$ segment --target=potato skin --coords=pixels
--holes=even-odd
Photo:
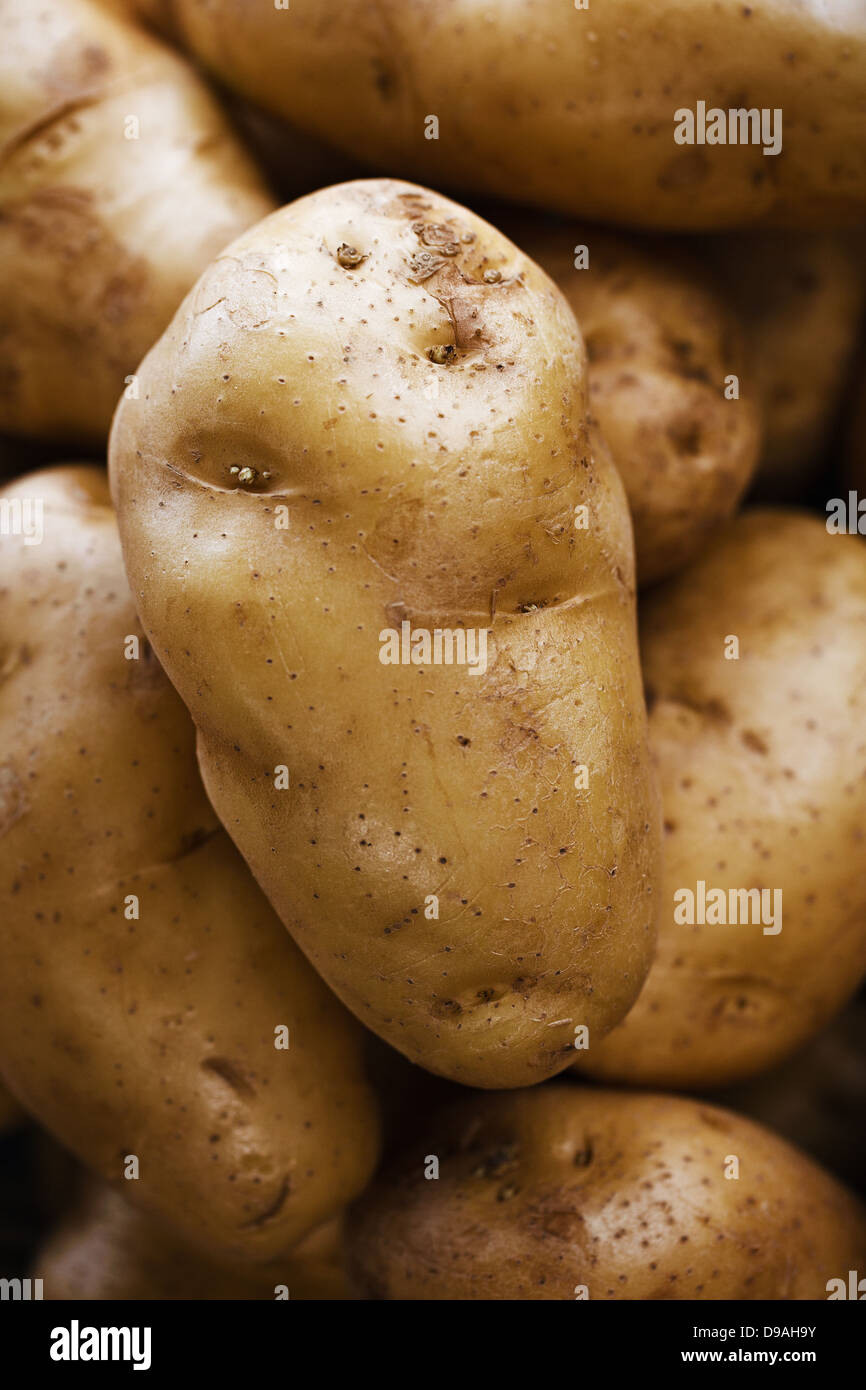
[[[455,0],[434,4],[387,0],[295,0],[285,12],[243,0],[174,0],[179,29],[195,53],[231,86],[300,126],[391,173],[580,216],[630,225],[688,229],[759,225],[822,225],[862,219],[866,208],[866,135],[861,108],[866,75],[866,11],[846,0],[765,0],[750,6],[734,0],[606,0],[581,11],[561,0],[523,0],[518,4]],[[783,149],[775,158],[754,145],[683,146],[674,142],[675,112],[702,99],[712,106],[783,109]],[[432,114],[439,120],[438,138],[428,138],[426,122]]]
[[[317,1230],[287,1255],[254,1267],[218,1264],[183,1244],[149,1215],[135,1208],[115,1189],[93,1182],[74,1209],[49,1236],[35,1255],[31,1277],[41,1278],[46,1301],[81,1300],[95,1301],[274,1300],[277,1285],[287,1285],[291,1301],[342,1301],[353,1297],[342,1262],[342,1218],[335,1219]]]
[[[733,1083],[776,1064],[813,1036],[841,1009],[866,971],[866,880],[863,873],[863,838],[866,821],[866,548],[857,537],[830,534],[818,518],[784,509],[758,509],[738,517],[695,565],[648,597],[641,611],[641,650],[650,716],[650,738],[661,786],[665,834],[657,955],[643,992],[624,1023],[581,1056],[580,1069],[597,1078],[644,1085],[699,1088]],[[673,893],[700,880],[710,887],[782,889],[782,931],[765,935],[761,925],[676,925]],[[739,660],[724,660],[727,635],[739,636]]]
[[[602,1034],[630,1007],[649,965],[658,846],[657,806],[645,749],[645,722],[634,638],[633,551],[620,478],[586,440],[583,345],[568,306],[545,275],[493,228],[458,205],[413,185],[372,179],[320,191],[265,220],[213,263],[141,368],[141,401],[124,401],[111,434],[111,471],[127,566],[145,629],[199,727],[198,758],[210,799],[283,921],[326,980],[363,1022],[416,1063],[464,1084],[501,1088],[540,1081],[569,1064],[577,1024]],[[429,631],[458,624],[490,630],[487,671],[473,678],[466,666],[381,664],[381,633],[404,622]],[[338,264],[341,243],[366,257],[353,269]],[[588,767],[588,789],[574,790],[575,767]],[[427,355],[446,347],[455,360],[437,367]],[[289,769],[290,789],[274,789],[278,768]],[[588,529],[575,530],[578,505],[587,506]],[[439,899],[439,918],[424,916],[430,894]]]
[[[798,1300],[826,1298],[826,1282],[862,1266],[866,1252],[866,1212],[855,1198],[807,1158],[765,1129],[724,1110],[692,1099],[554,1084],[529,1091],[469,1097],[431,1123],[424,1137],[387,1166],[350,1213],[348,1233],[349,1270],[368,1297],[391,1300],[572,1300],[583,1285],[591,1300]],[[433,1154],[439,1158],[439,1180],[426,1180],[423,1170]],[[726,1178],[732,1155],[739,1160],[739,1178]]]
[[[748,387],[762,402],[764,430],[759,471],[763,494],[776,499],[792,499],[820,466],[848,380],[866,300],[866,236],[825,232],[794,237],[768,233],[712,238],[707,247],[705,262],[721,292],[728,296],[744,328],[748,351]]]
[[[680,249],[676,252],[659,240],[630,239],[593,228],[525,218],[508,225],[509,234],[558,284],[575,314],[587,347],[589,405],[607,442],[626,489],[634,529],[638,583],[646,586],[679,570],[703,549],[711,533],[733,515],[757,465],[760,431],[757,397],[743,371],[743,346],[734,321]],[[728,401],[724,394],[725,379],[732,372],[740,377],[740,399]],[[576,270],[574,250],[580,245],[589,248],[589,267]]]
[[[5,536],[0,545],[0,643],[4,664],[0,713],[0,1074],[30,1112],[91,1167],[204,1251],[235,1260],[264,1260],[291,1247],[363,1189],[378,1159],[378,1111],[360,1065],[361,1029],[329,993],[288,938],[208,805],[196,770],[193,724],[144,640],[130,600],[104,470],[71,466],[30,475],[3,489],[2,498],[42,497],[45,539],[28,548],[20,536]],[[143,646],[139,660],[124,660],[124,644],[134,634]],[[274,1029],[282,1023],[290,1029],[289,1050],[276,1050]],[[139,1158],[139,1180],[123,1181],[124,1158]],[[128,894],[139,899],[139,919],[126,917]]]
[[[223,245],[273,208],[272,200],[214,100],[190,66],[152,37],[88,0],[0,0],[0,143],[4,151],[0,172],[0,430],[72,443],[105,443],[112,414],[125,384],[202,269]],[[131,117],[139,121],[138,138],[126,138]]]

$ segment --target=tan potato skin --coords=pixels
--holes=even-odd
[[[844,392],[856,348],[866,296],[866,238],[863,233],[848,235],[830,232],[795,237],[766,233],[711,239],[704,260],[721,292],[728,296],[743,325],[748,346],[747,388],[762,400],[764,430],[759,476],[773,496],[792,498],[818,466]]]
[[[103,469],[70,467],[34,473],[3,489],[2,498],[43,497],[45,539],[32,547],[11,534],[0,541],[0,641],[4,674],[0,700],[0,1074],[29,1111],[90,1166],[202,1249],[227,1259],[265,1260],[290,1248],[364,1188],[377,1159],[378,1112],[360,1066],[361,1033],[287,937],[207,803],[196,770],[193,725],[142,636],[129,595]],[[124,643],[132,633],[143,647],[139,660],[124,660]],[[139,1180],[123,1180],[125,1155],[139,1157]],[[276,1050],[274,1029],[289,1027],[290,1049]],[[139,897],[139,919],[126,919],[127,895]]]
[[[737,518],[700,561],[647,599],[641,611],[641,650],[650,714],[650,738],[661,787],[666,830],[657,955],[643,992],[623,1025],[581,1056],[580,1069],[595,1077],[632,1084],[700,1088],[738,1081],[776,1064],[819,1031],[853,994],[866,969],[866,880],[863,873],[866,814],[866,549],[857,537],[829,534],[820,519],[784,509],[760,509]],[[761,924],[679,926],[674,919],[674,893],[703,879],[709,889],[782,889],[782,931],[765,935]],[[727,635],[739,636],[739,661],[723,659]]]
[[[215,101],[190,67],[153,38],[88,0],[0,1],[0,430],[72,442],[105,442],[112,414],[128,377],[160,333],[199,273],[223,245],[272,209],[272,201]],[[127,138],[130,117],[139,120],[138,139]]]
[[[531,1091],[468,1097],[429,1125],[425,1136],[386,1167],[351,1212],[348,1229],[349,1268],[360,1289],[372,1298],[391,1300],[573,1300],[579,1294],[592,1300],[799,1300],[827,1298],[826,1281],[863,1267],[866,1254],[866,1213],[857,1200],[820,1167],[765,1129],[730,1112],[690,1099],[555,1084]],[[439,1180],[424,1177],[431,1155],[439,1158]],[[739,1161],[739,1178],[729,1178],[732,1157]]]
[[[34,1258],[31,1278],[42,1278],[45,1301],[82,1300],[96,1301],[275,1300],[277,1286],[287,1286],[290,1301],[337,1301],[354,1297],[342,1263],[342,1218],[336,1218],[320,1228],[287,1255],[254,1268],[221,1265],[193,1250],[111,1188],[94,1183],[74,1210],[46,1240]]]
[[[382,179],[342,185],[298,201],[241,238],[207,271],[141,369],[141,400],[124,402],[112,429],[111,470],[127,565],[144,626],[199,727],[199,761],[210,798],[278,913],[324,978],[363,1022],[416,1063],[467,1085],[504,1088],[542,1080],[569,1064],[577,1024],[601,1035],[631,1007],[652,950],[657,827],[634,635],[633,551],[627,508],[617,473],[586,441],[584,346],[568,306],[545,275],[496,230],[458,205],[412,185]],[[466,665],[382,665],[380,633],[406,620],[415,628],[490,628],[487,673],[472,677]],[[355,269],[343,269],[336,256],[344,242],[366,257]],[[455,361],[438,367],[426,354],[447,345]],[[588,529],[575,530],[576,506],[587,505]],[[290,789],[274,789],[279,767],[289,769]],[[588,790],[573,786],[580,765],[588,767]],[[439,918],[424,916],[430,894],[439,898]]]
[[[288,119],[386,171],[583,217],[633,225],[688,229],[757,225],[822,225],[862,219],[866,208],[866,128],[862,119],[866,81],[866,15],[859,0],[686,0],[604,0],[580,11],[568,0],[523,0],[518,4],[463,0],[417,3],[395,0],[293,0],[287,11],[237,0],[173,0],[178,27],[195,53],[231,86]],[[783,109],[782,152],[766,157],[760,145],[677,145],[674,112],[700,100],[713,106]],[[424,136],[430,115],[439,120],[438,139]]]
[[[705,285],[687,259],[654,240],[643,243],[596,229],[526,219],[507,225],[515,241],[556,281],[576,315],[587,348],[590,407],[611,451],[626,490],[634,528],[638,584],[647,585],[679,570],[704,548],[711,533],[733,515],[757,465],[760,436],[758,397],[744,373],[742,338],[720,299]],[[733,372],[740,380],[740,399],[725,399],[725,380]],[[588,248],[589,268],[575,269],[575,247]]]

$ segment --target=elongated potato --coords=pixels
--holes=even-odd
[[[147,34],[89,0],[0,1],[0,430],[64,441],[105,443],[112,414],[127,380],[166,324],[196,277],[220,247],[272,209],[272,200],[214,100],[187,64]]]
[[[560,286],[577,318],[587,347],[589,403],[625,485],[634,528],[638,582],[646,585],[679,570],[704,548],[711,533],[733,515],[757,465],[760,437],[758,395],[743,372],[743,344],[735,321],[681,253],[656,240],[627,239],[598,229],[524,218],[507,227],[514,239]],[[738,379],[738,397],[726,397],[726,381],[734,374]],[[582,258],[584,247],[589,255],[588,267],[577,269],[575,251]]]
[[[820,1030],[853,994],[866,969],[866,878],[863,873],[866,815],[866,548],[858,537],[829,534],[819,518],[782,509],[760,509],[741,515],[697,563],[646,599],[641,616],[642,657],[650,714],[651,745],[659,774],[666,830],[660,904],[658,953],[643,992],[626,1020],[605,1039],[580,1054],[581,1069],[598,1078],[648,1085],[700,1088],[742,1080],[782,1060]]]
[[[216,819],[196,774],[193,725],[144,640],[130,600],[103,470],[70,466],[29,475],[0,492],[7,531],[0,542],[0,749],[0,1073],[29,1110],[87,1164],[202,1249],[232,1260],[264,1260],[291,1247],[363,1189],[377,1158],[377,1112],[360,1064],[361,1033],[289,940]]]
[[[342,1220],[335,1219],[311,1234],[289,1254],[253,1268],[221,1265],[192,1250],[148,1215],[132,1206],[119,1191],[93,1182],[76,1207],[42,1245],[34,1259],[30,1277],[42,1279],[45,1300],[101,1301],[272,1300],[279,1296],[294,1301],[331,1301],[353,1297],[342,1262]]]
[[[506,1095],[471,1096],[432,1121],[423,1137],[389,1164],[352,1210],[349,1226],[350,1270],[369,1297],[393,1300],[797,1300],[827,1298],[827,1283],[865,1265],[866,1212],[856,1199],[815,1164],[767,1130],[727,1111],[690,1099],[556,1084]],[[438,1179],[427,1177],[438,1158]]]
[[[111,469],[128,572],[145,629],[199,728],[198,759],[212,803],[284,922],[326,980],[362,1021],[415,1062],[465,1084],[502,1088],[542,1080],[569,1064],[579,1025],[600,1036],[631,1007],[652,953],[657,826],[635,640],[632,537],[620,478],[587,441],[584,346],[566,302],[544,274],[495,229],[458,205],[410,184],[373,180],[341,185],[293,203],[238,240],[204,275],[141,368],[141,399],[124,401],[112,430]]]
[[[294,0],[285,9],[243,0],[174,0],[173,14],[190,47],[229,85],[297,124],[390,172],[586,217],[635,225],[684,229],[862,220],[866,211],[866,130],[862,97],[866,85],[866,10],[859,0],[688,0],[593,0],[581,9],[568,0],[522,0],[518,4],[473,0],[408,4],[403,0]],[[722,111],[726,144],[705,143],[704,110],[711,117],[713,141],[719,132],[715,109]],[[686,111],[692,114],[693,143],[677,143],[688,132]]]

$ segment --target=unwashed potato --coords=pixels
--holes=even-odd
[[[757,464],[760,434],[756,392],[744,375],[742,338],[721,299],[707,287],[686,259],[655,241],[643,243],[592,228],[526,218],[507,226],[515,241],[555,279],[577,317],[587,348],[590,407],[608,444],[625,486],[634,528],[638,582],[645,585],[673,573],[702,551],[710,534],[733,515]],[[726,399],[726,380],[733,374],[739,379],[739,398]],[[584,251],[588,252],[588,268],[575,268]]]
[[[570,1064],[578,1025],[600,1036],[624,1015],[641,987],[652,949],[658,839],[635,638],[632,537],[617,471],[587,441],[584,349],[574,318],[553,283],[505,237],[461,206],[411,184],[374,179],[329,188],[281,210],[236,242],[204,275],[142,367],[140,400],[123,402],[112,429],[111,470],[128,571],[146,632],[199,727],[198,760],[211,801],[281,917],[325,979],[362,1021],[415,1062],[465,1084],[503,1088],[540,1081]],[[389,630],[401,635],[404,621],[415,632],[470,630],[476,664],[407,664],[383,664]]]
[[[818,464],[847,384],[866,295],[866,244],[861,236],[824,233],[792,237],[765,233],[714,238],[707,244],[705,262],[721,291],[728,296],[744,327],[749,352],[745,388],[759,397],[763,404],[764,432],[759,473],[765,490],[791,499]]]
[[[221,247],[271,209],[272,201],[213,98],[187,64],[147,34],[89,0],[0,0],[0,367],[0,430],[68,441],[105,441],[112,414],[128,377],[170,319],[191,283]]]
[[[178,29],[196,54],[229,85],[292,122],[387,171],[586,217],[644,226],[691,229],[771,223],[821,225],[862,219],[866,210],[866,126],[862,118],[866,80],[866,10],[860,0],[688,0],[594,0],[582,9],[567,0],[524,0],[516,5],[453,0],[446,4],[409,4],[399,0],[295,0],[285,8],[239,0],[173,0]],[[775,124],[758,143],[702,144],[703,123],[692,145],[675,141],[681,109],[697,113],[699,101],[712,108],[765,111]]]
[[[19,502],[19,530],[0,539],[0,749],[0,1074],[29,1111],[87,1164],[200,1248],[227,1259],[265,1260],[292,1247],[362,1190],[377,1161],[378,1116],[360,1061],[362,1034],[291,943],[212,812],[196,772],[193,724],[146,643],[131,604],[103,470],[70,466],[29,475],[0,492],[4,517]],[[42,502],[41,543],[27,544],[25,499]],[[288,1028],[288,1049],[276,1047],[278,1027]],[[134,639],[140,644],[137,659],[124,658]]]
[[[44,1300],[273,1300],[278,1295],[293,1301],[333,1301],[353,1298],[343,1265],[342,1246],[342,1219],[335,1219],[311,1234],[288,1255],[254,1268],[222,1265],[201,1256],[107,1185],[92,1183],[79,1204],[45,1242],[35,1256],[30,1277],[42,1279]]]
[[[825,1026],[857,988],[866,968],[866,549],[857,537],[829,534],[821,519],[785,509],[758,509],[738,517],[698,562],[648,597],[641,610],[641,650],[650,716],[650,740],[660,780],[666,830],[657,958],[633,1011],[609,1037],[579,1054],[581,1069],[598,1078],[634,1084],[702,1088],[741,1080],[781,1061]],[[694,894],[696,919],[701,881],[706,892],[723,889],[727,919],[731,890],[767,890],[760,922],[755,904],[735,903],[739,924],[688,923],[682,889]],[[731,636],[738,639],[739,659],[725,659]]]
[[[798,1300],[827,1298],[826,1282],[863,1268],[866,1257],[866,1212],[853,1196],[815,1164],[767,1130],[728,1111],[686,1098],[556,1085],[504,1095],[471,1096],[435,1119],[424,1136],[389,1164],[349,1214],[349,1268],[362,1290],[375,1299],[429,1301],[450,1300]],[[437,1158],[439,1179],[426,1177]]]

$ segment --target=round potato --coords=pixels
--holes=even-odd
[[[162,331],[193,281],[219,249],[272,208],[272,200],[215,102],[189,65],[148,35],[89,0],[0,0],[0,138],[4,157],[0,173],[0,430],[72,442],[105,442],[115,405],[143,355]]]
[[[516,241],[559,285],[576,316],[587,347],[589,405],[610,448],[626,490],[634,528],[638,583],[646,585],[677,571],[704,548],[711,533],[733,515],[757,465],[760,434],[757,398],[743,372],[743,347],[734,321],[682,254],[653,241],[628,240],[597,229],[524,219],[507,228]],[[725,385],[736,375],[737,397],[728,398],[734,387]]]
[[[361,1065],[362,1031],[326,989],[288,937],[216,819],[197,776],[192,722],[145,641],[131,603],[103,470],[70,466],[29,475],[0,492],[5,534],[0,542],[0,748],[0,1073],[28,1110],[84,1161],[192,1243],[227,1260],[265,1260],[290,1248],[362,1190],[377,1161],[379,1116]]]
[[[581,1069],[598,1078],[634,1084],[699,1088],[739,1081],[782,1060],[819,1031],[853,994],[866,969],[866,878],[863,873],[866,814],[866,548],[857,537],[830,534],[818,518],[782,509],[758,509],[735,520],[700,561],[648,597],[641,611],[641,650],[650,716],[651,744],[660,779],[665,831],[657,958],[636,1005],[618,1029],[580,1055]]]
[[[364,1293],[379,1300],[798,1300],[827,1298],[827,1283],[865,1265],[866,1212],[850,1193],[804,1156],[765,1129],[724,1110],[690,1099],[555,1084],[505,1095],[470,1096],[432,1122],[425,1135],[387,1166],[350,1214],[348,1233],[349,1267]],[[439,1179],[429,1179],[436,1160]]]
[[[584,348],[571,311],[551,281],[505,237],[466,209],[414,185],[374,179],[336,186],[289,205],[233,244],[204,275],[142,367],[140,400],[124,400],[112,430],[111,470],[128,572],[145,629],[199,728],[199,762],[210,799],[285,924],[324,977],[361,1020],[416,1063],[466,1084],[499,1088],[540,1081],[570,1064],[577,1027],[601,1035],[623,1016],[636,996],[651,959],[659,832],[635,639],[633,549],[627,506],[617,472],[587,439]]]
[[[767,233],[713,238],[706,250],[706,263],[720,289],[728,296],[743,325],[748,346],[746,388],[762,401],[764,432],[759,473],[765,494],[792,499],[820,464],[848,379],[866,297],[865,239],[826,232],[795,237]]]
[[[44,1300],[154,1301],[290,1299],[294,1301],[333,1301],[353,1298],[342,1263],[342,1220],[335,1219],[314,1232],[286,1256],[253,1268],[220,1265],[186,1246],[149,1216],[131,1205],[120,1193],[102,1184],[92,1183],[75,1209],[46,1240],[35,1256],[30,1277],[42,1279]]]
[[[666,228],[720,228],[764,223],[821,225],[866,215],[866,130],[862,107],[866,78],[866,9],[856,0],[782,0],[750,5],[738,0],[595,0],[580,8],[569,0],[521,0],[520,4],[451,0],[446,4],[410,4],[397,0],[295,0],[284,8],[241,0],[174,0],[175,22],[189,45],[227,84],[300,126],[390,172],[599,220]]]

